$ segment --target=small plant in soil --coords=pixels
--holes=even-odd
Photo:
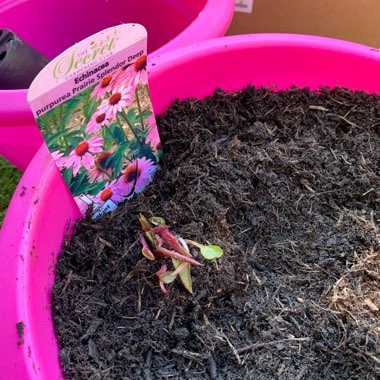
[[[160,287],[163,293],[167,294],[168,290],[166,289],[165,284],[169,284],[179,277],[184,287],[193,294],[191,274],[191,265],[201,266],[203,264],[193,258],[188,245],[198,248],[203,258],[210,260],[214,260],[223,256],[223,251],[218,245],[204,245],[192,240],[186,240],[173,234],[162,217],[154,216],[148,220],[141,212],[138,219],[143,233],[140,238],[142,245],[142,254],[148,259],[153,261],[159,259],[163,261],[161,267],[156,273],[159,279]],[[174,270],[168,270],[166,258],[170,258]]]

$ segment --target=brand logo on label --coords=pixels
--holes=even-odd
[[[55,65],[53,71],[53,75],[55,79],[59,79],[63,78],[72,72],[92,63],[96,63],[96,61],[111,52],[115,47],[116,42],[119,38],[117,34],[117,30],[116,28],[109,34],[104,36],[98,41],[93,41],[89,43],[88,47],[79,52],[75,49],[62,56]]]

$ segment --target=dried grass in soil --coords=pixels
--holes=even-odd
[[[53,312],[62,365],[67,379],[378,379],[380,375],[380,274],[379,215],[380,193],[380,100],[378,96],[349,92],[342,89],[322,90],[318,93],[295,89],[275,94],[267,90],[248,87],[239,93],[227,94],[219,91],[204,101],[190,100],[175,104],[158,120],[165,156],[155,182],[144,194],[115,212],[94,222],[83,220],[77,224],[72,240],[66,242],[58,262],[53,297]],[[185,237],[221,245],[225,252],[223,260],[193,269],[194,295],[188,295],[178,282],[171,285],[168,297],[161,294],[154,274],[159,266],[141,257],[137,219],[138,212],[163,216],[176,232]]]

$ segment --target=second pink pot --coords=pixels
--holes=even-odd
[[[234,8],[234,0],[142,0],[138,1],[120,0],[100,0],[84,1],[68,0],[61,2],[38,0],[10,1],[0,2],[0,28],[9,28],[35,48],[50,58],[53,58],[73,44],[105,28],[122,23],[134,22],[144,25],[148,31],[148,51],[154,56],[168,50],[196,42],[224,35],[232,19]],[[43,140],[26,100],[27,89],[23,90],[0,90],[0,154],[20,169],[24,171]]]

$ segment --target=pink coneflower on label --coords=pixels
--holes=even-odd
[[[108,75],[102,79],[92,92],[90,96],[96,96],[97,100],[98,99],[104,98],[107,92],[111,92],[112,91],[113,83],[113,77],[112,75]]]
[[[51,155],[57,166],[59,170],[61,170],[65,168],[66,164],[66,158],[64,157],[64,153],[63,153],[59,151],[55,151],[51,153]]]
[[[97,133],[102,127],[106,127],[110,125],[110,121],[107,117],[105,112],[101,113],[97,112],[95,112],[93,116],[91,118],[88,124],[87,123],[86,131],[88,134]]]
[[[96,182],[100,182],[106,180],[110,178],[112,174],[111,163],[109,162],[109,158],[111,154],[110,152],[102,152],[95,160],[95,164],[88,172],[88,178],[90,183]]]
[[[93,165],[94,166],[95,161],[94,160],[93,154],[99,153],[102,151],[103,139],[102,137],[94,137],[87,140],[80,142],[71,152],[69,156],[66,161],[66,168],[73,167],[73,176],[76,176],[81,167],[84,166],[89,171]]]
[[[115,119],[118,112],[122,111],[122,109],[130,104],[132,100],[132,94],[131,89],[133,89],[129,86],[127,87],[121,87],[113,91],[111,96],[103,101],[101,105],[99,106],[98,111],[99,114],[105,113],[106,117],[112,120]]]
[[[134,64],[130,66],[127,70],[129,70],[134,74],[134,78],[133,82],[136,86],[139,81],[143,84],[147,84],[148,82],[147,74],[146,70],[147,62],[147,57],[148,56],[144,55],[140,57],[139,57]]]
[[[155,117],[156,116],[152,115],[146,119],[145,123],[148,129],[148,132],[146,136],[146,140],[145,141],[150,144],[153,148],[158,149],[162,148],[161,147],[160,140],[158,129],[156,123]]]
[[[137,159],[128,165],[117,182],[118,193],[124,196],[128,196],[132,195],[132,191],[135,193],[141,192],[151,181],[156,168],[155,164],[150,160],[144,157]]]
[[[143,84],[148,84],[148,79],[146,70],[147,62],[147,56],[143,55],[137,59],[134,63],[121,69],[115,77],[114,80],[114,88],[124,85],[128,84],[134,89],[140,81]]]
[[[106,185],[95,197],[94,202],[97,204],[103,204],[109,200],[113,201],[116,205],[117,204],[124,200],[123,196],[120,195],[116,180],[114,180]]]

